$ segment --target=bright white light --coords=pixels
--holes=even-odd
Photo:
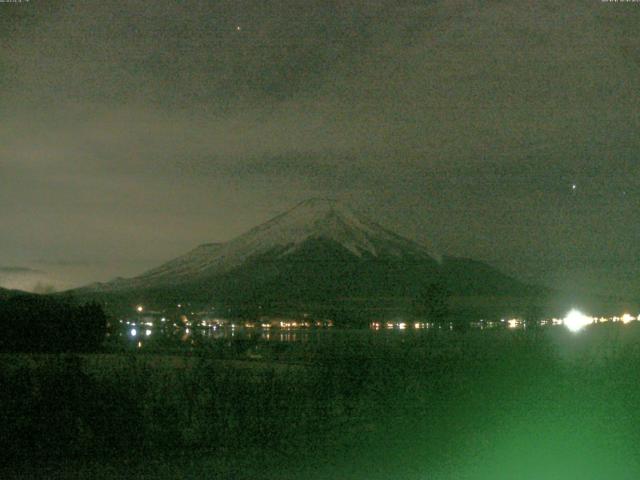
[[[134,328],[133,327],[130,331],[131,336],[135,337],[137,334],[137,330]]]
[[[589,324],[593,323],[593,319],[585,315],[579,311],[573,308],[567,315],[564,319],[564,324],[570,331],[575,332],[580,330]]]
[[[143,312],[144,309],[143,306],[139,305],[139,307],[138,305],[136,309],[138,313]]]
[[[512,329],[513,329],[517,328],[519,323],[517,319],[509,319],[508,322],[508,327]]]
[[[150,329],[146,329],[145,331],[145,335],[148,336],[150,336],[152,332]]]

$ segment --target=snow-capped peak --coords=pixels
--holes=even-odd
[[[406,255],[428,257],[426,250],[418,244],[394,234],[371,221],[357,214],[337,200],[315,198],[304,201],[287,211],[256,227],[224,244],[208,244],[200,246],[192,251],[138,277],[112,286],[117,287],[125,287],[124,283],[141,285],[150,282],[179,282],[192,277],[225,273],[239,266],[249,258],[277,251],[277,255],[284,256],[295,251],[307,240],[318,239],[334,242],[357,256],[368,255],[375,257],[382,255],[400,257]]]
[[[363,237],[363,233],[371,235],[375,233],[375,228],[372,223],[360,218],[352,211],[337,201],[328,199],[310,199],[299,204],[290,210],[253,229],[230,243],[249,245],[257,248],[290,245],[294,246],[311,237],[320,238],[336,241],[355,253],[360,254],[353,247],[355,237]],[[368,244],[365,249],[371,251]]]

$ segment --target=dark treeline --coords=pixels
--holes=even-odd
[[[16,295],[0,302],[0,351],[9,352],[88,352],[97,350],[104,341],[107,319],[100,305],[92,303],[79,305],[69,300],[37,295]]]

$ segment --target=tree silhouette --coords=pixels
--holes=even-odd
[[[428,321],[439,322],[443,321],[449,314],[449,302],[450,292],[443,283],[431,283],[416,295],[415,301],[415,311],[418,316],[425,317]]]
[[[79,305],[66,301],[38,295],[17,295],[0,302],[0,328],[3,332],[0,336],[0,351],[48,352],[66,352],[95,351],[102,345],[106,332],[107,318],[102,308],[94,303]]]

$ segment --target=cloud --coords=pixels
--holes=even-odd
[[[40,274],[44,272],[25,267],[7,266],[0,266],[0,274],[35,274],[33,273]]]
[[[551,269],[561,257],[580,263],[586,254],[604,258],[597,245],[627,245],[628,215],[640,190],[635,154],[640,147],[638,112],[640,97],[634,83],[639,74],[637,24],[640,9],[608,8],[598,2],[492,2],[480,5],[461,1],[368,1],[186,2],[136,0],[116,8],[108,2],[31,2],[9,9],[1,4],[0,103],[5,119],[0,129],[0,262],[33,265],[35,259],[67,259],[84,265],[51,265],[51,269],[71,283],[139,272],[201,243],[228,239],[308,196],[346,197],[390,227],[448,253],[477,257],[522,271]],[[615,247],[631,265],[639,251]],[[571,197],[565,186],[579,182],[580,197]]]
[[[41,288],[50,277],[50,275],[40,270],[27,267],[15,266],[0,266],[0,287],[10,289],[30,291],[36,291],[33,289],[38,288],[43,294],[44,290]]]

